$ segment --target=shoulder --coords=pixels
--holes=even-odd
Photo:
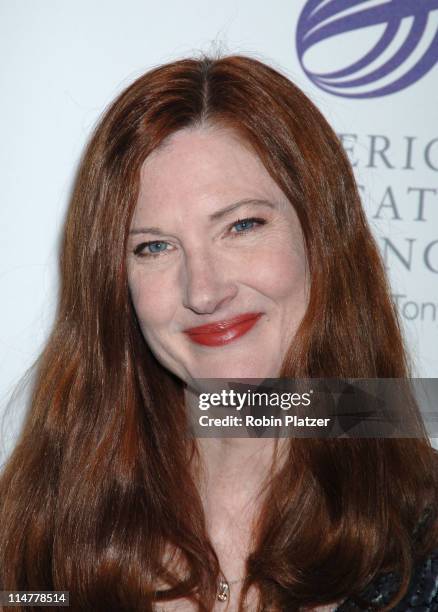
[[[405,596],[392,610],[396,612],[438,612],[438,547],[424,559],[415,565],[408,590]],[[378,577],[361,593],[359,597],[346,600],[337,610],[341,612],[352,612],[356,610],[373,609],[378,609],[385,606],[398,589],[400,581],[395,573],[388,573]],[[368,603],[369,609],[360,605],[360,601]]]

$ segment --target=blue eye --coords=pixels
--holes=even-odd
[[[167,251],[169,244],[164,241],[153,241],[149,242],[144,242],[138,245],[134,250],[134,254],[143,257],[155,256]]]
[[[250,219],[246,219],[238,222],[233,226],[238,232],[241,231],[247,230],[253,227],[254,223],[254,220]]]
[[[239,220],[232,224],[231,228],[235,230],[233,233],[244,233],[253,230],[258,226],[263,225],[267,222],[261,218],[247,218],[245,219]]]
[[[149,250],[150,253],[159,253],[165,251],[167,248],[167,243],[165,242],[151,242],[146,245]]]

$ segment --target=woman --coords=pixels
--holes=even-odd
[[[282,75],[258,61],[243,56],[218,59],[183,60],[151,70],[127,89],[104,114],[82,160],[66,222],[61,260],[61,296],[56,324],[41,360],[32,405],[23,433],[1,479],[1,588],[69,590],[72,610],[244,610],[285,610],[368,609],[372,600],[383,609],[406,609],[419,571],[434,581],[432,563],[438,544],[436,455],[427,439],[287,439],[197,439],[188,438],[185,392],[203,378],[331,377],[404,378],[409,374],[405,353],[382,265],[362,211],[351,169],[334,133],[312,103]],[[432,589],[422,584],[422,595],[431,605]]]

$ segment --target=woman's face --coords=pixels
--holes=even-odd
[[[307,300],[306,262],[300,226],[293,207],[265,169],[258,157],[229,130],[203,127],[180,130],[149,156],[142,167],[140,192],[132,223],[128,246],[128,279],[133,302],[144,337],[158,360],[167,368],[187,383],[199,378],[266,378],[279,376],[283,359],[305,312]]]

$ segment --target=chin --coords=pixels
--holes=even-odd
[[[257,379],[274,378],[279,376],[280,366],[277,365],[270,367],[266,363],[235,363],[229,362],[221,365],[207,367],[207,363],[204,367],[194,368],[193,378],[235,379]]]

